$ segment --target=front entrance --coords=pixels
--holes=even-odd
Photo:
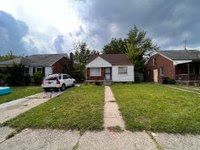
[[[111,68],[109,67],[110,68],[105,68],[105,80],[111,80]]]
[[[158,69],[154,69],[153,72],[153,76],[154,82],[158,83]]]

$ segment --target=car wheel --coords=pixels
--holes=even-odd
[[[61,91],[63,91],[67,88],[66,87],[64,83],[61,87]]]

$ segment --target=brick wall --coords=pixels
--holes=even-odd
[[[55,63],[53,64],[52,69],[53,74],[60,73],[64,73],[64,69],[67,67],[68,63],[68,62],[67,58],[63,58],[61,59]]]
[[[154,69],[158,69],[158,82],[161,83],[162,83],[162,78],[164,77],[168,77],[174,79],[175,79],[175,69],[172,61],[166,58],[159,54],[155,54],[157,55],[152,56],[146,65],[146,80],[152,82],[154,81],[153,76],[153,71]],[[162,75],[161,77],[160,68],[161,68],[163,67],[164,71],[163,77]],[[153,58],[155,61],[154,66],[153,64]]]

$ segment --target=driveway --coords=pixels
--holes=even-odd
[[[47,92],[49,93],[43,92],[38,94],[37,94],[16,100],[5,103],[0,105],[0,123],[2,123],[17,116],[22,113],[47,101],[54,97],[59,95],[61,93],[53,93]]]

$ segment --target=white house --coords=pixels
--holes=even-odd
[[[86,82],[102,81],[123,82],[134,82],[134,66],[131,62],[126,55],[122,54],[103,54],[99,55],[92,55],[89,59],[86,65]]]

